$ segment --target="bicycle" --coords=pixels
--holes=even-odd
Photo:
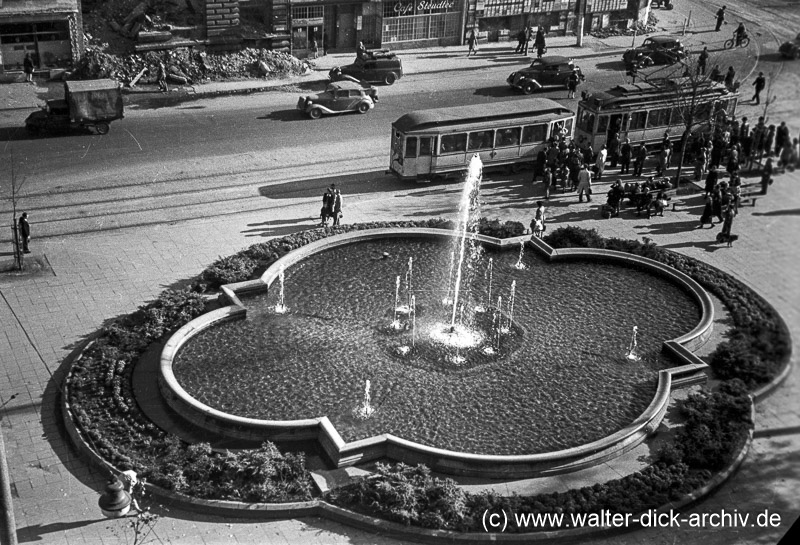
[[[724,44],[724,49],[732,49],[737,46],[735,37],[726,40]],[[739,43],[738,47],[746,48],[750,43],[750,38],[747,36],[743,36]]]

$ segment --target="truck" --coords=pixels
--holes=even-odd
[[[41,110],[30,114],[25,122],[26,129],[32,133],[65,131],[81,128],[93,130],[98,134],[104,135],[109,132],[111,121],[124,118],[121,87],[119,83],[110,79],[80,81],[65,81],[65,98],[48,100]]]

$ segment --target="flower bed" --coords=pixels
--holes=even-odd
[[[66,379],[66,402],[76,426],[94,449],[117,469],[135,469],[141,476],[166,489],[202,498],[262,502],[284,502],[305,500],[311,497],[310,481],[303,454],[282,454],[268,442],[259,449],[223,454],[213,452],[207,444],[188,446],[160,430],[140,411],[133,396],[131,382],[132,366],[150,344],[157,342],[203,312],[206,301],[200,293],[227,283],[256,278],[267,266],[286,253],[315,240],[348,231],[384,227],[427,227],[452,228],[452,223],[441,219],[417,222],[375,223],[309,230],[253,246],[230,257],[220,259],[203,272],[189,290],[163,292],[158,299],[105,327],[74,363]],[[427,527],[467,529],[475,528],[474,514],[486,504],[518,510],[546,508],[558,512],[612,508],[634,511],[643,507],[645,497],[655,506],[696,487],[709,479],[708,469],[718,469],[741,444],[750,424],[744,385],[735,380],[714,393],[690,397],[685,406],[687,422],[673,449],[661,452],[655,465],[621,480],[584,489],[530,498],[504,498],[489,494],[465,495],[448,480],[431,479],[424,469],[401,466],[381,468],[377,479],[355,482],[353,490],[336,490],[330,500],[394,519]],[[729,307],[737,329],[728,342],[722,344],[711,359],[720,377],[739,376],[750,389],[775,375],[790,354],[788,329],[769,304],[738,281],[707,264],[658,248],[653,243],[600,238],[596,232],[568,227],[557,230],[544,239],[554,247],[585,246],[627,251],[666,263],[687,274],[718,296]],[[522,231],[519,224],[482,221],[482,230],[514,236]],[[363,502],[368,496],[386,500],[369,508]]]

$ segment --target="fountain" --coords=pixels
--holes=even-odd
[[[365,385],[365,390],[362,404],[354,409],[353,413],[356,418],[361,420],[365,420],[369,418],[374,414],[375,410],[371,405],[370,388],[371,384],[369,379],[367,379]]]
[[[518,260],[516,264],[514,265],[516,269],[523,270],[527,269],[527,266],[523,263],[524,249],[525,243],[521,241],[520,246],[520,250]]]
[[[637,326],[633,326],[632,336],[630,342],[628,351],[626,354],[626,358],[631,361],[638,361],[641,359],[637,352],[638,346],[637,338],[638,328]]]
[[[289,309],[285,306],[284,293],[284,288],[285,278],[284,269],[285,268],[281,267],[279,273],[279,294],[278,301],[274,308],[274,312],[278,314],[282,314],[286,313]]]
[[[471,164],[460,207],[459,231],[443,233],[435,230],[361,231],[337,236],[285,257],[290,312],[280,316],[273,310],[283,303],[283,291],[237,293],[247,315],[192,329],[189,339],[178,346],[173,365],[177,382],[200,404],[239,417],[283,422],[327,417],[346,443],[385,433],[423,445],[478,454],[514,455],[546,452],[583,445],[609,435],[629,424],[650,404],[659,371],[670,366],[670,357],[657,349],[661,340],[683,335],[700,316],[696,299],[683,287],[657,273],[609,259],[571,259],[552,263],[534,247],[525,258],[526,271],[516,267],[524,250],[474,238],[481,163]],[[632,321],[648,332],[639,348],[634,337],[627,355],[648,354],[641,365],[620,366],[619,331],[613,325]],[[381,375],[380,411],[371,406],[369,381],[362,401],[354,411],[353,385]],[[605,289],[586,292],[565,287],[582,285],[588,275]],[[369,426],[352,426],[354,412],[362,419],[370,418]],[[284,282],[280,264],[265,273]],[[654,314],[640,304],[645,298],[662,310]],[[575,331],[575,317],[580,317],[581,331]],[[388,299],[393,309],[387,316],[385,305]],[[592,403],[570,403],[575,397]],[[475,313],[478,302],[485,310]]]

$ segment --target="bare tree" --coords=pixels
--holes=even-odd
[[[12,148],[10,155],[10,192],[7,198],[10,200],[12,208],[12,240],[15,265],[18,270],[22,270],[24,263],[24,255],[22,249],[22,242],[18,228],[18,220],[17,216],[18,204],[21,197],[21,191],[27,180],[23,175],[20,179]]]
[[[712,79],[712,73],[706,69],[702,69],[697,57],[689,55],[675,64],[645,75],[640,73],[640,77],[646,82],[661,90],[674,96],[671,125],[676,125],[674,116],[678,115],[683,128],[679,146],[679,157],[675,182],[675,187],[679,186],[688,143],[692,135],[699,129],[708,126],[713,127],[717,113],[714,109],[714,101],[727,100],[733,90]],[[713,59],[709,58],[706,66],[713,65]]]

